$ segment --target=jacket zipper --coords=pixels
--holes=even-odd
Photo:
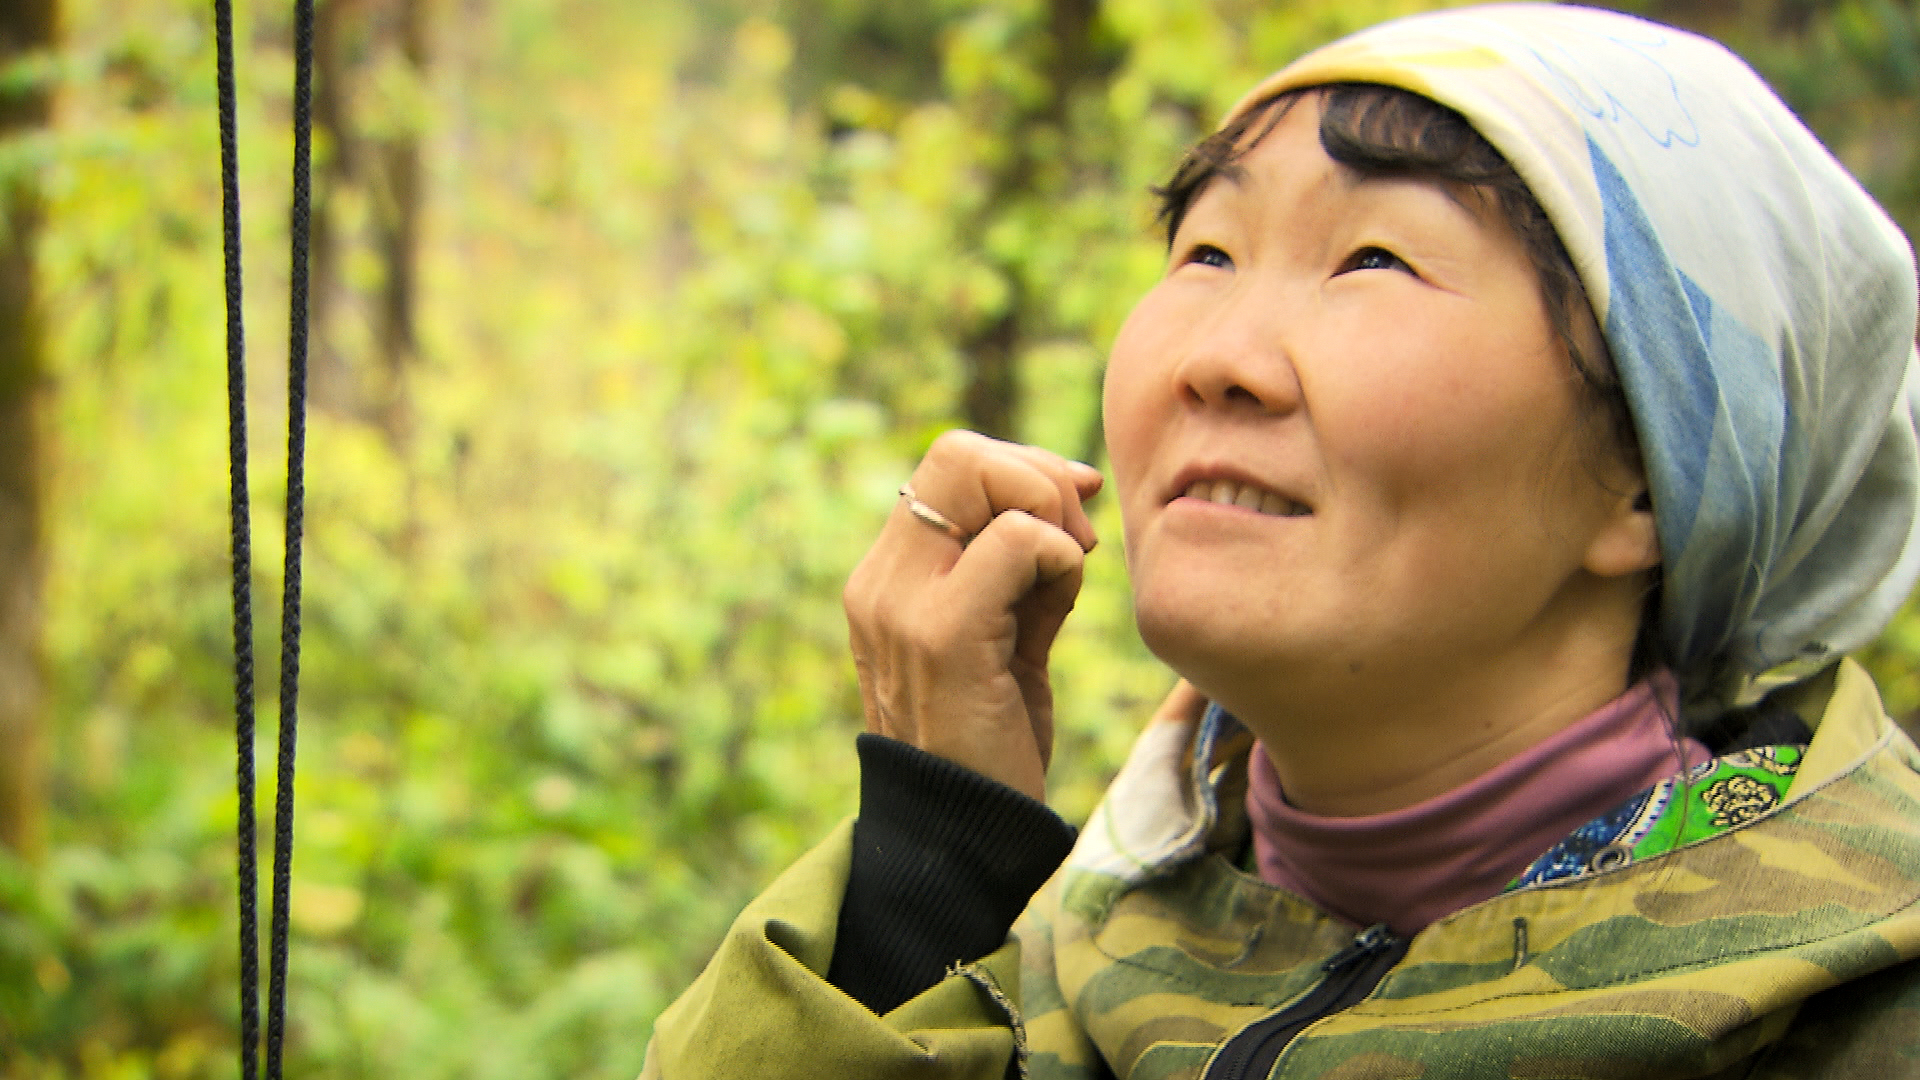
[[[1393,935],[1384,924],[1377,924],[1358,933],[1350,944],[1320,965],[1326,975],[1318,985],[1298,1001],[1247,1026],[1225,1043],[1205,1070],[1202,1080],[1264,1080],[1285,1047],[1305,1028],[1320,1019],[1351,1007],[1369,996],[1387,974],[1405,955],[1410,943]]]

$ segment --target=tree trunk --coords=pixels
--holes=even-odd
[[[45,388],[42,330],[35,291],[34,252],[42,215],[35,177],[19,175],[0,180],[0,212],[4,212],[4,230],[0,230],[0,844],[30,858],[38,854],[44,841],[44,770],[46,758],[46,699],[42,652],[43,590],[45,561],[43,474],[45,468],[40,409]],[[0,67],[53,45],[55,15],[54,0],[0,0]],[[49,89],[36,80],[0,96],[0,141],[29,136],[48,125]]]
[[[351,363],[340,346],[338,335],[342,270],[338,196],[353,180],[355,160],[347,107],[349,28],[357,17],[357,0],[318,0],[314,15],[313,58],[314,62],[313,119],[318,144],[314,168],[309,247],[310,399],[316,408],[349,415],[357,411],[359,391]]]
[[[315,121],[328,149],[315,202],[311,305],[316,337],[315,399],[323,405],[375,423],[404,457],[412,434],[408,380],[417,352],[416,308],[423,191],[419,133],[409,129],[385,136],[367,133],[364,102],[382,63],[399,62],[416,81],[427,77],[429,9],[428,0],[323,0],[316,12],[315,55],[316,78]],[[371,249],[382,276],[373,290],[355,292],[343,279],[342,268],[354,248]],[[368,215],[361,229],[344,220],[338,208],[348,195],[363,196]],[[371,354],[354,358],[342,344],[348,341],[368,342]],[[343,334],[343,320],[360,320],[367,336]]]
[[[1015,116],[1008,138],[1013,150],[994,179],[984,215],[989,219],[1023,198],[1053,196],[1033,190],[1039,165],[1035,147],[1049,143],[1035,136],[1048,127],[1064,136],[1052,145],[1064,146],[1072,96],[1081,83],[1095,72],[1093,37],[1098,11],[1097,0],[1050,0],[1039,61],[1044,67],[1048,92],[1029,109]],[[1015,440],[1019,437],[1022,396],[1018,368],[1019,353],[1033,334],[1035,313],[1018,265],[1001,265],[1008,292],[1007,307],[990,322],[961,341],[968,379],[962,394],[962,412],[968,426],[992,437]],[[985,235],[985,221],[974,235]]]
[[[990,323],[964,340],[962,346],[968,379],[963,394],[963,415],[969,428],[995,438],[1015,440],[1018,433],[1018,412],[1021,402],[1017,363],[1026,306],[1018,285],[1010,285],[1011,294],[1007,309]]]
[[[395,448],[405,455],[411,441],[412,422],[408,379],[417,353],[416,306],[422,196],[419,132],[410,128],[382,141],[379,151],[382,177],[375,201],[375,245],[384,271],[375,324],[375,339],[383,374],[381,424]],[[427,0],[394,0],[387,31],[414,79],[425,82],[427,60]]]

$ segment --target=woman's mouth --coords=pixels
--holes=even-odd
[[[1271,516],[1293,517],[1310,515],[1311,511],[1305,504],[1254,485],[1226,479],[1202,479],[1189,484],[1182,496],[1223,505],[1235,506]]]

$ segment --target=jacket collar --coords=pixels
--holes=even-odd
[[[1143,883],[1213,851],[1235,849],[1245,838],[1245,819],[1238,802],[1244,797],[1251,733],[1219,706],[1211,704],[1197,723],[1159,721],[1148,725],[1083,830],[1065,869],[1099,874],[1124,887]],[[1781,702],[1799,714],[1816,733],[1787,798],[1775,812],[1787,809],[1829,783],[1856,770],[1897,736],[1868,673],[1853,660],[1845,660],[1814,677],[1779,692]]]

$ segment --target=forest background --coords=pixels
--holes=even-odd
[[[741,904],[854,804],[852,737],[861,720],[837,594],[933,434],[959,424],[1101,462],[1098,386],[1107,342],[1162,263],[1146,191],[1254,78],[1339,33],[1426,5],[1410,0],[323,0],[319,3],[313,404],[287,1076],[630,1080],[656,1014],[691,978]],[[0,852],[0,1078],[183,1079],[237,1075],[233,763],[218,168],[210,5],[172,0],[10,0],[0,6]],[[1913,233],[1920,224],[1920,4],[1912,0],[1650,0],[1629,9],[1714,33],[1750,58]],[[239,73],[258,598],[279,596],[291,61],[289,11],[241,4]],[[1051,799],[1081,821],[1170,678],[1133,634],[1112,503],[1101,502],[1085,594],[1054,655],[1061,713]],[[1897,712],[1920,709],[1920,615],[1909,610],[1868,657]],[[270,762],[275,685],[263,662],[261,761]],[[278,654],[271,607],[259,614],[258,656]]]

